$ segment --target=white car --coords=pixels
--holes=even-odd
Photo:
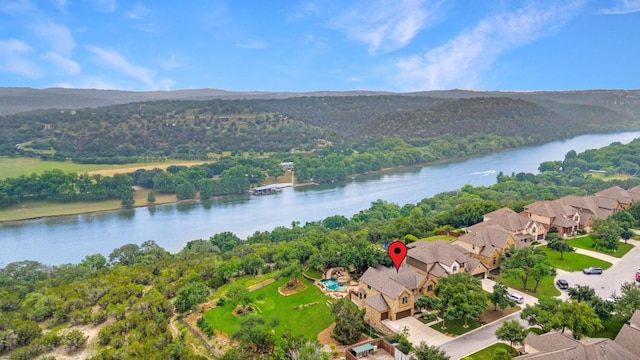
[[[524,297],[518,294],[514,293],[510,293],[506,296],[508,296],[508,298],[514,301],[519,304],[522,304],[524,301]]]

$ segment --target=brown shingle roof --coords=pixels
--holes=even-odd
[[[629,321],[629,324],[633,327],[640,329],[640,310],[636,310]]]
[[[531,347],[541,352],[546,351],[551,351],[568,348],[575,347],[579,342],[573,339],[569,336],[559,332],[554,331],[540,335],[530,332],[525,338],[524,342]]]
[[[395,268],[388,268],[380,266],[382,267],[374,268],[370,267],[362,276],[360,279],[365,283],[388,297],[395,299],[405,290],[410,290],[418,288],[419,284],[425,279],[426,275],[419,273],[409,266],[401,266],[397,272]]]
[[[510,209],[505,207],[494,211],[487,214],[483,216],[483,222],[491,224],[498,225],[504,229],[509,231],[513,233],[523,231],[526,227],[529,221],[527,217],[522,216]],[[469,228],[471,230],[475,224]]]
[[[442,240],[432,241],[417,241],[407,246],[408,248],[407,256],[413,258],[426,264],[430,264],[438,262],[448,266],[452,265],[456,261],[459,263],[463,263],[467,261],[464,249],[456,245],[452,245],[447,242]]]
[[[551,332],[546,334],[538,335],[534,333],[529,333],[523,342],[539,351],[514,358],[520,360],[607,360],[639,360],[638,353],[634,353],[615,341],[608,339],[588,339],[581,342],[572,338],[567,335],[556,332]]]
[[[627,324],[625,324],[621,329],[615,338],[615,342],[629,351],[635,354],[640,354],[640,329],[635,328]]]
[[[614,199],[618,201],[619,203],[629,205],[635,200],[628,191],[618,186],[615,186],[608,188],[596,193],[597,196],[605,197]]]
[[[380,312],[385,312],[391,310],[389,306],[381,294],[377,294],[364,299],[363,301],[374,309]]]

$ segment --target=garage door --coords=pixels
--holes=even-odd
[[[409,309],[404,311],[396,313],[396,320],[398,320],[407,317],[411,316],[411,309]]]

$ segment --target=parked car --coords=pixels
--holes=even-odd
[[[514,293],[510,293],[506,296],[510,299],[514,301],[519,304],[522,304],[524,301],[524,297],[518,294]]]
[[[586,274],[602,274],[603,271],[602,268],[598,267],[588,267],[590,268],[583,269],[583,273]]]
[[[568,289],[569,285],[568,281],[563,279],[559,279],[556,281],[556,285],[561,289]]]
[[[640,282],[640,273],[636,273],[635,278],[637,282]]]

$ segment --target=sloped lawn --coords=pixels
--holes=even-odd
[[[623,256],[633,248],[633,244],[627,244],[620,242],[617,250],[615,251],[593,247],[593,238],[589,235],[582,237],[568,240],[569,244],[574,247],[589,250],[598,252],[619,258],[623,257]]]
[[[571,272],[580,271],[591,266],[600,267],[603,269],[608,269],[612,264],[608,262],[585,255],[580,254],[573,252],[567,253],[563,253],[563,260],[560,260],[560,253],[544,246],[537,247],[547,253],[547,260],[551,266],[560,269]]]
[[[263,318],[268,325],[276,317],[280,323],[274,328],[276,336],[281,336],[283,332],[288,330],[293,335],[302,335],[309,339],[316,339],[319,333],[335,321],[333,314],[327,304],[330,298],[324,295],[321,290],[305,279],[300,280],[306,285],[306,289],[292,295],[284,296],[278,292],[278,288],[290,280],[285,278],[277,281],[265,287],[249,293],[253,305],[256,309],[255,313],[244,316],[236,316],[233,312],[237,304],[227,301],[224,306],[214,308],[204,313],[204,317],[215,330],[221,331],[228,335],[232,335],[239,330],[242,321],[251,316],[258,316]],[[299,306],[313,303],[318,303],[299,309],[293,309]]]

